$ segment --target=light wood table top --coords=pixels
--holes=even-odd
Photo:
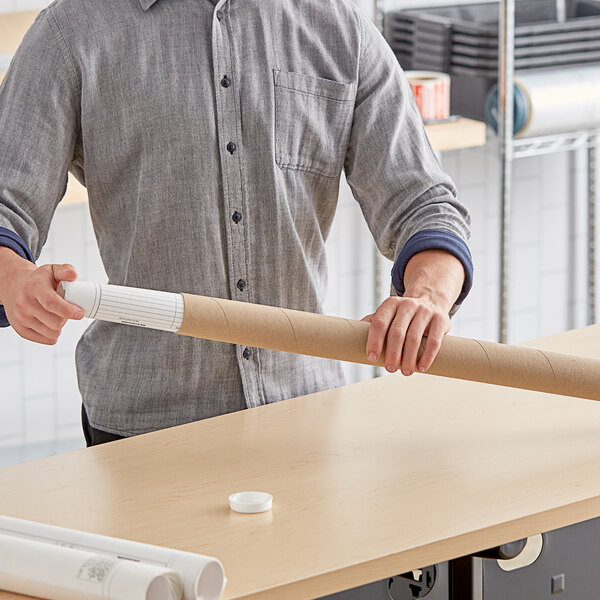
[[[421,375],[408,378],[395,375],[41,460],[0,469],[0,514],[213,555],[222,560],[229,581],[224,599],[293,599],[317,597],[600,515],[600,406],[597,402]],[[600,329],[600,325],[541,341],[538,346],[600,357]],[[245,489],[272,492],[275,504],[269,513],[246,515],[229,512],[228,495]],[[0,592],[0,600],[22,597]]]

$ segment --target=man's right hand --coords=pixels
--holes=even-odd
[[[29,261],[22,258],[9,248],[0,247],[0,304],[4,306],[8,320],[15,331],[24,338],[41,344],[54,345],[57,341],[63,327],[68,319],[81,320],[84,315],[83,310],[60,297],[56,290],[60,281],[73,281],[78,277],[75,268],[71,265],[65,264],[61,265],[53,264],[38,267]]]

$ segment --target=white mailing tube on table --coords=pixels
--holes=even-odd
[[[0,534],[0,589],[50,600],[180,600],[182,596],[182,585],[180,577],[175,571],[154,565],[120,559],[96,553],[33,540]]]
[[[150,328],[160,317],[162,326],[157,328],[175,331],[179,334],[236,344],[365,364],[370,364],[365,353],[369,323],[293,310],[188,294],[174,294],[107,285],[63,282],[66,299],[82,307],[86,316]],[[443,376],[596,400],[600,400],[600,360],[450,336],[445,336],[438,354],[428,373]],[[151,304],[160,299],[157,308],[160,312],[154,313]],[[385,365],[385,352],[376,364]],[[176,297],[181,296],[182,310]]]
[[[47,545],[53,551],[60,552],[60,547],[102,556],[110,560],[116,559],[139,566],[142,562],[143,569],[130,571],[139,582],[148,577],[148,569],[155,569],[157,573],[176,573],[181,582],[184,600],[217,600],[221,597],[226,581],[223,567],[219,560],[213,557],[81,531],[0,515],[0,536],[4,537]],[[0,589],[2,589],[3,577],[22,576],[24,571],[17,569],[17,565],[12,565],[10,570],[2,571],[3,547],[0,543]],[[78,598],[90,598],[94,597],[80,593]],[[135,600],[139,597],[132,594],[129,600]],[[163,587],[163,581],[154,586]],[[65,594],[59,598],[72,598]],[[147,600],[154,600],[154,596],[148,596]],[[48,599],[54,596],[40,596]],[[26,589],[18,593],[28,593]],[[9,551],[12,544],[8,544]]]

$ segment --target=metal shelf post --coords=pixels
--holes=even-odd
[[[374,0],[374,21],[377,27],[382,34],[384,30],[384,0]]]
[[[587,320],[588,325],[595,323],[596,315],[596,146],[597,138],[595,135],[591,135],[589,140],[587,165],[588,169],[588,287]]]
[[[375,290],[375,306],[378,307],[381,302],[389,295],[389,291],[384,294],[383,289],[383,283],[381,275],[382,265],[382,259],[378,249],[375,246],[374,259],[375,280],[374,284]],[[384,0],[374,0],[374,23],[383,36],[384,30]],[[383,375],[383,369],[377,366],[373,366],[373,377],[379,377]]]
[[[514,48],[515,26],[515,0],[501,0],[499,7],[499,56],[498,75],[499,97],[498,105],[499,109],[499,134],[501,169],[500,201],[501,205],[500,289],[499,308],[499,339],[501,343],[507,343],[508,337],[508,318],[511,228],[512,220],[512,171],[514,156],[513,140],[514,106]]]

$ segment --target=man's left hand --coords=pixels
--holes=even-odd
[[[377,362],[386,343],[385,368],[392,373],[400,368],[403,374],[409,376],[417,370],[424,372],[430,367],[438,353],[444,336],[450,329],[449,312],[460,293],[464,280],[464,270],[461,262],[451,254],[442,250],[427,250],[414,255],[407,264],[404,275],[405,293],[403,297],[390,297],[383,302],[376,312],[362,319],[370,324],[366,350],[367,358],[372,362]],[[423,336],[427,337],[423,353],[417,364],[418,354]]]

